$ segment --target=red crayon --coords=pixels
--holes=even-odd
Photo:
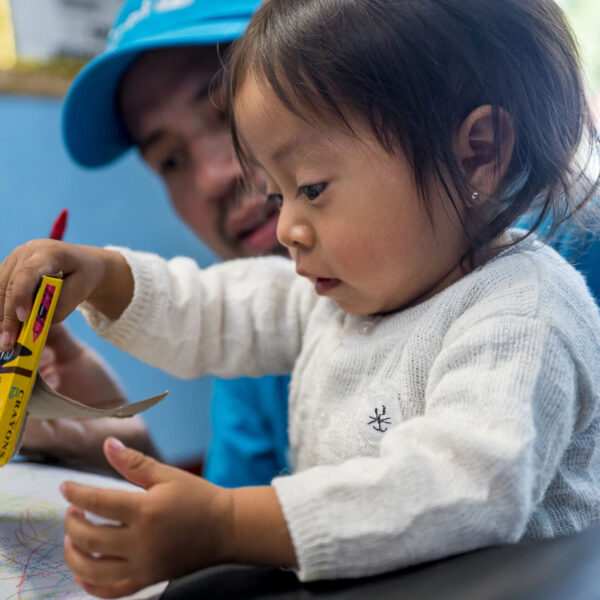
[[[66,228],[68,213],[68,209],[63,209],[53,224],[49,236],[50,239],[58,240],[62,240]]]

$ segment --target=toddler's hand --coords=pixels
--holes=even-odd
[[[84,246],[77,246],[57,241],[44,239],[30,241],[14,250],[0,265],[0,319],[1,323],[0,350],[6,350],[13,347],[17,337],[21,322],[26,320],[31,310],[35,293],[43,275],[63,276],[63,285],[54,316],[55,323],[61,321],[72,312],[79,303],[100,293],[98,309],[103,310],[108,297],[112,303],[112,297],[102,288],[105,283],[109,288],[114,287],[122,296],[132,292],[133,282],[122,293],[118,286],[122,281],[115,277],[116,273],[131,279],[131,275],[126,263],[120,254],[99,248]],[[121,314],[117,310],[113,311],[109,301],[105,314],[114,319],[114,314]],[[122,301],[116,309],[123,310]]]
[[[113,598],[132,593],[154,583],[179,576],[227,559],[226,550],[231,537],[232,519],[230,490],[214,486],[201,478],[158,462],[138,452],[125,447],[114,438],[108,438],[104,447],[106,457],[115,469],[132,482],[147,491],[138,493],[94,488],[70,482],[64,483],[61,489],[66,499],[74,505],[68,508],[66,520],[65,558],[75,575],[75,581],[91,594],[107,598]],[[97,515],[120,523],[120,525],[94,524],[86,518],[83,511],[88,511]]]

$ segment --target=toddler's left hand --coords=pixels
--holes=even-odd
[[[138,492],[102,489],[66,482],[61,487],[62,494],[73,505],[68,508],[65,523],[65,559],[75,575],[75,581],[91,594],[106,598],[113,598],[133,593],[151,584],[173,578],[225,560],[231,533],[231,490],[215,486],[203,479],[176,468],[162,464],[134,450],[125,447],[116,439],[110,438],[103,444],[106,457],[113,467],[127,479],[146,490]],[[121,524],[94,524],[84,516],[84,510]]]

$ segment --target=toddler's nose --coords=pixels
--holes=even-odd
[[[309,248],[313,246],[315,241],[315,236],[313,228],[311,224],[307,218],[299,214],[297,210],[289,204],[295,203],[293,198],[289,203],[283,202],[281,208],[277,228],[277,236],[281,244],[291,249],[299,247],[305,248]]]

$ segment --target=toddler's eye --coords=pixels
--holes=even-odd
[[[317,199],[320,194],[325,190],[326,184],[324,183],[318,183],[299,187],[299,195],[301,194],[305,196],[309,201],[313,201]]]
[[[275,206],[278,211],[281,207],[283,202],[283,198],[282,194],[268,194],[267,197],[267,202],[266,202],[268,206]]]

